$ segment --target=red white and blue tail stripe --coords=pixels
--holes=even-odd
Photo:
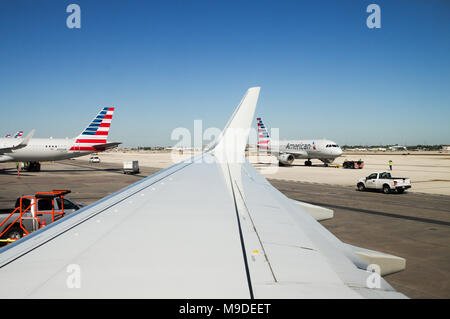
[[[265,127],[264,123],[263,123],[261,118],[257,118],[258,134],[258,140],[257,144],[258,148],[263,149],[269,149],[270,138],[267,130]]]
[[[14,138],[18,138],[22,137],[23,133],[23,131],[18,131],[14,136]]]
[[[11,134],[8,134],[4,137],[7,138],[11,138]]]
[[[73,151],[96,151],[99,149],[93,146],[95,145],[107,143],[107,138],[108,136],[112,118],[114,111],[114,107],[104,107],[99,113],[93,120],[85,130],[76,138],[75,143],[70,150]]]

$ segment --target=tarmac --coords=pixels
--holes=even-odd
[[[359,153],[349,152],[336,159],[333,164],[341,165],[346,160],[364,160],[364,169],[344,169],[340,167],[325,167],[323,163],[318,160],[312,160],[314,166],[308,167],[304,165],[304,160],[295,160],[292,166],[280,167],[275,157],[262,155],[258,156],[253,155],[249,156],[249,161],[267,178],[275,179],[348,186],[355,185],[358,179],[369,175],[374,172],[389,171],[395,177],[406,177],[411,179],[412,188],[408,191],[435,194],[450,195],[450,154],[434,152],[413,152],[409,154],[400,152],[384,153],[386,152]],[[125,160],[138,160],[141,166],[160,168],[165,168],[192,156],[191,152],[153,152],[141,151],[143,152],[109,152],[100,154],[102,162],[109,163],[121,163]],[[393,169],[390,171],[388,161],[393,160]]]
[[[450,298],[450,196],[438,193],[446,189],[445,182],[431,181],[433,187],[397,194],[386,195],[378,192],[357,192],[353,178],[370,174],[373,167],[385,168],[387,162],[384,155],[368,155],[364,160],[369,163],[361,170],[352,170],[321,166],[318,162],[312,167],[297,166],[291,167],[280,167],[278,172],[265,175],[273,185],[290,198],[333,209],[335,218],[321,222],[324,226],[344,242],[357,246],[388,253],[406,258],[406,270],[384,277],[394,288],[411,298]],[[100,154],[101,164],[92,164],[87,161],[88,157],[51,163],[42,163],[41,172],[21,172],[19,179],[13,163],[0,164],[0,209],[9,209],[14,205],[15,199],[19,195],[54,189],[69,189],[73,192],[66,197],[83,204],[90,204],[172,164],[170,153],[124,153],[113,152]],[[403,158],[399,156],[389,156],[394,162],[394,172],[404,172],[409,175],[414,173],[418,176],[433,175],[442,170],[443,179],[448,178],[448,158],[428,155],[421,159],[410,156]],[[122,160],[139,160],[141,172],[136,175],[125,175],[122,171]],[[249,157],[256,167],[262,170],[268,167],[259,159]],[[191,154],[182,154],[189,158]],[[428,164],[422,164],[425,158]],[[343,184],[332,184],[339,181]],[[417,185],[413,181],[413,189]]]

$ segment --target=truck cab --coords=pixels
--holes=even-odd
[[[63,196],[71,192],[67,190],[57,190],[50,192],[42,192],[31,195],[23,195],[17,198],[15,204],[15,208],[9,215],[5,214],[0,215],[0,241],[8,243],[16,240],[37,230],[74,212],[83,207],[83,205],[77,204]]]
[[[31,216],[35,216],[44,218],[46,224],[52,223],[52,214],[50,214],[54,208],[55,216],[56,220],[60,218],[64,215],[68,215],[82,207],[82,205],[76,204],[67,198],[63,198],[61,203],[61,198],[56,198],[53,200],[50,198],[29,198],[34,195],[25,195],[18,197],[15,204],[15,208],[19,208],[21,199],[22,199],[22,207],[28,207],[32,204],[28,212],[23,215]],[[34,205],[35,201],[37,201],[37,205]]]

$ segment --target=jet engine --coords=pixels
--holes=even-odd
[[[279,164],[280,166],[287,165],[291,165],[294,160],[294,156],[291,154],[281,154],[278,156]]]

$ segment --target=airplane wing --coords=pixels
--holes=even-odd
[[[0,155],[7,154],[5,153],[10,153],[14,150],[20,149],[26,147],[31,139],[35,132],[34,128],[22,141],[16,144],[9,147],[4,148],[0,148]]]
[[[2,249],[0,255],[0,298],[7,298],[278,298],[405,298],[382,279],[367,281],[376,274],[366,270],[367,264],[353,252],[359,248],[342,243],[299,206],[278,191],[245,160],[245,146],[259,94],[259,87],[249,89],[217,141],[204,153],[159,172],[76,212]]]

